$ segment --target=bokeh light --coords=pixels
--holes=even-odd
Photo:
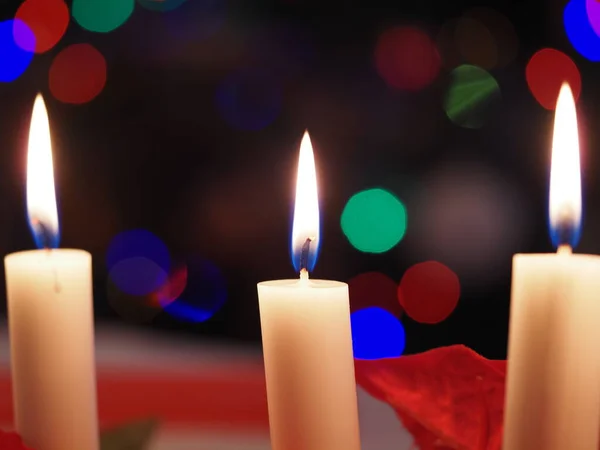
[[[473,20],[481,24],[492,38],[494,46],[494,56],[495,62],[493,66],[484,66],[476,61],[466,61],[475,65],[479,65],[487,69],[506,66],[515,60],[518,52],[519,43],[517,34],[513,25],[506,16],[493,9],[485,7],[475,7],[465,12],[463,18],[467,20]]]
[[[188,272],[186,264],[179,264],[174,267],[163,285],[158,288],[152,295],[152,304],[164,308],[181,296],[187,285]]]
[[[49,70],[49,89],[56,99],[65,103],[76,104],[82,104],[90,101],[100,94],[106,83],[106,62],[102,54],[90,44],[75,44],[63,49],[54,59]]]
[[[600,38],[595,32],[588,18],[586,0],[570,0],[564,10],[563,16],[565,31],[570,42],[577,52],[590,61],[600,61]]]
[[[106,33],[114,30],[124,24],[129,18],[134,11],[135,0],[73,0],[72,7],[72,15],[76,22],[83,28],[89,31]]]
[[[48,51],[58,43],[65,33],[69,24],[70,16],[68,7],[63,0],[26,0],[21,4],[16,13],[15,17],[25,23],[31,30],[35,36],[35,53],[42,53]],[[26,46],[25,50],[30,50]]]
[[[260,130],[268,126],[276,119],[280,112],[282,100],[282,90],[277,79],[267,72],[259,70],[245,70],[229,74],[218,87],[215,98],[217,109],[229,125],[236,129],[254,131]]]
[[[137,296],[144,296],[154,292],[165,284],[167,280],[167,274],[162,267],[157,264],[152,260],[144,257],[130,257],[119,261],[112,265],[109,272],[109,277],[113,284],[126,294]]]
[[[483,69],[472,65],[465,64],[454,69],[451,74],[451,80],[444,103],[444,108],[449,119],[457,125],[467,128],[480,128],[498,103],[500,96],[500,88],[494,77]]]
[[[358,359],[365,359],[370,360],[402,356],[405,346],[405,333],[404,328],[399,319],[384,309],[375,307],[360,310],[351,314],[351,323],[354,357]]]
[[[432,83],[437,76],[441,65],[439,53],[434,42],[427,34],[415,27],[396,27],[386,31],[380,36],[375,48],[375,63],[378,73],[386,82],[390,86],[397,89],[412,91],[420,90]]]
[[[460,53],[465,61],[471,64],[483,67],[483,68],[490,69],[496,66],[498,62],[498,52],[496,42],[492,34],[485,25],[478,20],[468,17],[463,17],[458,20],[455,31],[455,40]]]
[[[194,322],[203,322],[209,319],[224,305],[227,298],[227,289],[226,280],[219,268],[209,261],[198,257],[187,259],[187,282],[180,296],[174,300],[167,297],[159,299],[165,311],[173,317],[183,321]]]
[[[600,36],[600,2],[597,0],[586,0],[586,11],[589,22],[592,28],[596,35]]]
[[[187,0],[138,0],[138,3],[143,7],[149,10],[162,12],[171,11],[177,8],[183,4]]]
[[[341,218],[341,227],[349,242],[359,251],[371,253],[382,253],[388,251],[400,242],[406,232],[407,222],[406,208],[398,198],[386,190],[377,188],[362,191],[352,196],[345,205]]]
[[[27,25],[19,19],[0,22],[0,82],[12,82],[25,72],[33,57],[33,53],[35,48],[35,35]]]
[[[407,270],[403,276],[398,288],[398,300],[409,317],[419,323],[432,324],[438,323],[446,319],[456,308],[460,295],[460,285],[458,277],[452,270],[443,264],[435,261],[428,261],[416,264]]]
[[[171,260],[169,252],[165,244],[155,235],[147,230],[136,229],[123,232],[114,237],[107,250],[106,261],[110,279],[119,289],[128,294],[136,296],[142,296],[157,291],[167,280],[171,265]]]
[[[422,176],[420,185],[410,194],[409,204],[418,206],[413,209],[411,217],[411,233],[404,246],[406,252],[414,261],[437,260],[450,266],[460,276],[461,284],[477,288],[491,284],[502,279],[513,254],[518,252],[532,231],[532,209],[515,181],[485,165],[471,162],[444,162],[438,169]]]
[[[379,307],[389,312],[395,316],[400,317],[402,313],[402,309],[397,299],[397,283],[389,277],[382,273],[376,272],[368,272],[357,275],[348,281],[351,312],[367,308],[374,307]]]
[[[561,86],[564,82],[568,82],[573,92],[574,98],[578,100],[581,90],[581,76],[579,70],[574,62],[564,53],[554,49],[548,48],[544,48],[535,53],[529,61],[526,67],[526,79],[530,90],[535,99],[545,108],[549,110],[555,109],[559,91]]]

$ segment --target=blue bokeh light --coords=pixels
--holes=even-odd
[[[109,272],[109,279],[123,292],[135,296],[145,296],[157,290],[167,281],[168,275],[160,266],[150,259],[143,257],[133,257],[122,259],[112,266]]]
[[[276,77],[266,71],[249,69],[233,73],[226,77],[217,89],[215,100],[217,108],[224,119],[234,128],[242,130],[255,131],[260,130],[271,124],[277,117],[281,109],[282,98],[280,85]]]
[[[211,318],[224,304],[227,298],[227,289],[226,280],[219,268],[210,262],[202,258],[196,257],[187,259],[187,283],[181,295],[176,300],[172,301],[169,299],[159,299],[159,301],[167,313],[180,320],[190,322],[203,322]]]
[[[358,359],[372,360],[377,359],[402,356],[405,346],[405,333],[404,328],[399,319],[389,312],[379,307],[371,307],[355,311],[351,316],[351,321],[353,345],[354,357]]]
[[[31,62],[34,54],[35,44],[35,36],[33,32],[25,23],[17,19],[0,22],[0,82],[12,82],[24,73]]]
[[[600,38],[594,31],[589,21],[587,13],[586,0],[571,0],[565,7],[563,16],[565,31],[569,40],[577,52],[590,61],[600,61]]]
[[[107,251],[106,261],[110,277],[114,284],[126,293],[133,295],[146,295],[157,289],[166,282],[171,265],[171,258],[167,247],[158,237],[149,231],[142,229],[135,229],[119,233],[113,238]]]

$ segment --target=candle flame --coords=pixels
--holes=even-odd
[[[581,225],[582,207],[579,144],[577,120],[575,101],[568,83],[563,83],[558,98],[555,114],[550,180],[549,205],[549,214],[550,230],[553,243],[556,247],[565,246],[575,247],[579,239]]]
[[[47,111],[42,97],[39,93],[35,100],[31,120],[28,145],[27,166],[27,209],[30,228],[38,248],[54,248],[58,246],[59,238],[59,226],[54,181],[51,138]]]
[[[294,267],[298,272],[308,272],[312,270],[316,262],[320,238],[320,230],[317,181],[313,150],[309,134],[305,132],[301,143],[299,156],[293,224],[291,244],[292,259]]]

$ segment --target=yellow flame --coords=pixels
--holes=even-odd
[[[319,214],[318,195],[316,173],[313,150],[310,138],[308,132],[305,132],[301,143],[298,167],[295,204],[292,233],[292,250],[294,254],[298,254],[301,250],[307,239],[311,240],[310,246],[312,251],[315,252],[319,245]]]
[[[575,101],[571,90],[568,84],[564,83],[561,88],[556,106],[552,150],[551,170],[550,179],[549,208],[550,226],[554,231],[558,227],[567,225],[575,229],[579,228],[582,212],[581,183],[579,145],[577,119]]]
[[[32,115],[29,134],[27,164],[27,208],[30,223],[34,229],[40,224],[50,233],[56,236],[58,232],[58,218],[55,192],[50,131],[47,111],[42,97],[39,93],[35,100]]]

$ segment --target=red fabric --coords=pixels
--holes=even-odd
[[[0,449],[5,450],[31,450],[23,444],[21,438],[15,433],[7,433],[0,430]]]
[[[421,354],[378,360],[355,360],[357,382],[373,396],[390,404],[395,410],[406,428],[414,437],[416,446],[422,450],[501,450],[501,445],[506,361],[487,360],[465,346],[459,345],[435,349]]]

